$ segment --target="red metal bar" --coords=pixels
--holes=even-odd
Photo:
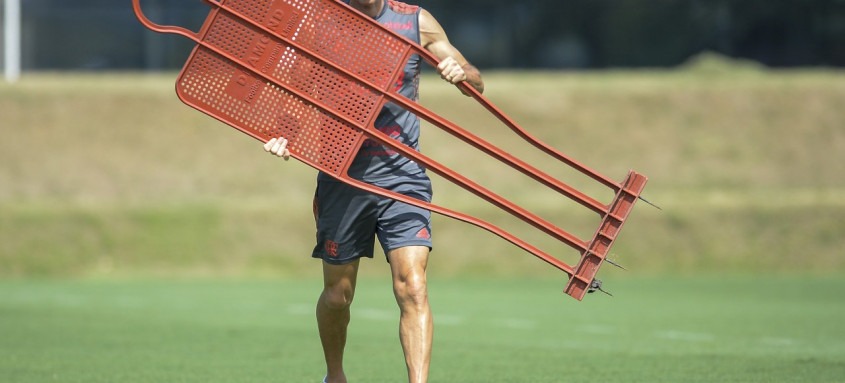
[[[139,0],[133,0],[133,11],[141,23],[147,28],[156,32],[161,33],[177,34],[190,39],[198,43],[200,42],[200,40],[196,33],[182,27],[170,26],[164,26],[154,23],[146,17],[141,8]]]
[[[646,177],[631,171],[620,187],[609,211],[603,218],[597,231],[587,249],[583,251],[579,262],[564,289],[565,293],[581,300],[590,289],[593,280],[600,267],[606,258],[613,243],[617,238],[622,226],[632,210],[639,195],[643,190],[647,181]]]

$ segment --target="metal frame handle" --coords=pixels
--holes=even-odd
[[[196,42],[200,41],[198,34],[185,28],[174,26],[166,26],[157,24],[153,22],[144,14],[139,0],[132,0],[133,10],[139,21],[147,28],[156,32],[174,34],[180,35],[190,39]]]

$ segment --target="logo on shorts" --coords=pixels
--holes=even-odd
[[[328,239],[325,243],[325,249],[327,253],[330,257],[337,257],[338,245],[335,241],[329,240]]]
[[[422,228],[416,235],[417,238],[426,239],[430,239],[431,237],[429,232],[427,228]]]

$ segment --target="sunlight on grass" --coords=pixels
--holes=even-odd
[[[0,275],[120,275],[143,274],[254,275],[311,272],[313,169],[295,161],[284,163],[266,155],[258,142],[180,103],[172,90],[176,73],[44,74],[28,74],[16,85],[0,84],[0,113],[4,138],[0,143]],[[487,96],[525,129],[569,156],[618,181],[632,168],[650,177],[644,196],[664,208],[663,213],[639,203],[613,252],[636,272],[734,269],[784,271],[794,268],[818,272],[844,269],[845,261],[841,257],[845,184],[840,165],[845,162],[845,76],[835,70],[759,71],[713,71],[706,62],[689,70],[572,72],[486,72]],[[533,181],[424,124],[423,152],[558,225],[585,237],[591,235],[597,219],[569,200],[536,185]],[[428,74],[422,80],[422,104],[602,202],[610,199],[610,192],[526,145],[475,102]],[[534,275],[548,272],[547,266],[488,233],[450,220],[436,218],[435,270],[448,274],[476,273]],[[436,176],[435,202],[495,222],[569,260],[578,255]]]

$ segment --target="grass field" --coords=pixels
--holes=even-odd
[[[545,280],[435,279],[432,283],[432,300],[437,325],[431,382],[667,382],[845,382],[845,308],[842,304],[845,282],[842,278],[769,277],[768,276],[627,278],[616,281],[617,297],[593,296],[580,304],[559,294],[561,281]],[[143,280],[30,281],[0,282],[0,377],[6,382],[319,382],[323,369],[313,317],[313,299],[320,283],[312,280],[213,280],[167,281]],[[354,309],[348,356],[348,373],[354,382],[402,382],[404,371],[396,328],[396,309],[389,291],[388,279],[362,280]]]
[[[773,71],[706,64],[678,71],[485,73],[488,97],[531,132],[589,166],[619,181],[631,167],[651,177],[645,195],[665,210],[638,205],[611,254],[630,271],[604,267],[599,275],[615,297],[592,296],[580,303],[562,295],[563,275],[483,230],[436,216],[435,249],[429,271],[438,328],[432,382],[845,382],[845,277],[845,107],[845,77],[839,70]],[[27,75],[17,85],[0,84],[0,363],[0,382],[317,382],[322,370],[312,313],[321,273],[309,255],[314,236],[310,209],[315,172],[293,161],[284,164],[264,154],[258,143],[179,103],[171,89],[175,74],[46,74]],[[350,344],[350,373],[357,382],[396,382],[403,376],[387,267],[378,256],[363,267]],[[435,129],[423,128],[423,151],[575,234],[591,234],[597,219],[508,170],[458,146]],[[590,182],[538,156],[452,88],[424,77],[423,104],[602,200],[608,195]],[[493,221],[572,263],[576,254],[436,178],[435,202]]]

